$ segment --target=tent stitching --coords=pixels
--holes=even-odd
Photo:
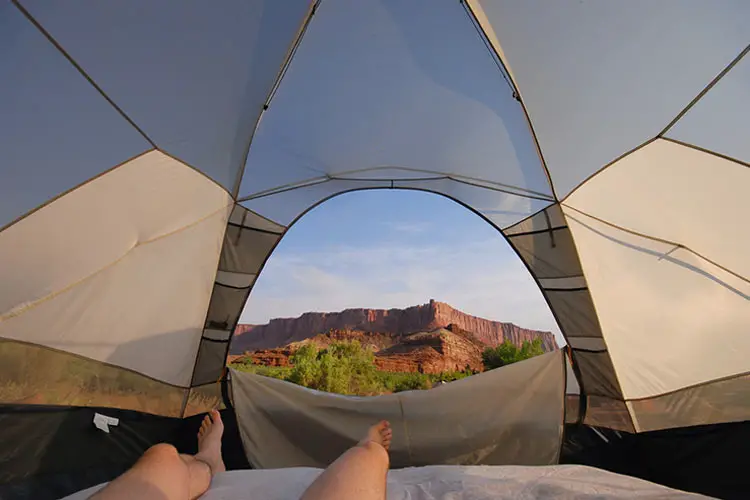
[[[19,316],[43,303],[71,290],[116,265],[130,255],[136,248],[141,247],[173,235],[195,226],[223,211],[227,209],[228,204],[186,225],[174,230],[154,237],[147,240],[139,241],[119,257],[101,268],[74,282],[33,301],[17,306],[3,314],[0,314],[0,322]]]
[[[92,177],[77,185],[54,196],[38,206],[22,215],[0,228],[0,233],[23,220],[38,211],[79,188],[111,172],[116,169],[153,151],[158,151],[158,149],[150,148],[135,155],[115,165]]]
[[[750,163],[729,156],[713,151],[706,149],[696,145],[685,142],[680,141],[670,137],[664,136],[660,139],[667,141],[692,149],[711,155],[715,156],[722,159],[738,164],[742,166],[750,168]]]
[[[93,79],[61,45],[22,5],[19,0],[11,0],[18,9],[48,40],[70,63],[122,117],[153,147],[157,148],[156,144],[125,112],[122,108],[115,103]]]
[[[660,255],[660,259],[665,259],[674,251],[679,248],[683,249],[691,253],[697,257],[722,270],[747,283],[750,284],[750,279],[747,278],[723,266],[704,256],[700,253],[681,243],[652,236],[641,233],[610,222],[587,213],[565,203],[560,204],[571,209],[580,214],[590,218],[611,227],[636,236],[646,239],[674,246],[675,248],[666,253]],[[580,221],[576,221],[582,224]]]
[[[673,125],[693,106],[724,76],[750,51],[750,44],[745,49],[696,96],[662,131],[658,134],[632,149],[624,153],[602,167],[587,177],[577,185],[564,197],[559,201],[563,202],[569,198],[572,194],[597,175],[619,161],[648,145],[658,139],[666,139],[664,136]],[[690,147],[690,145],[681,143],[672,139],[672,141]],[[734,161],[739,161],[727,157],[725,158]],[[705,151],[714,154],[713,152]],[[716,155],[722,157],[721,155]]]
[[[705,95],[747,54],[750,50],[750,43],[717,75],[707,84],[685,108],[657,135],[660,137],[664,135]]]
[[[248,138],[246,147],[242,156],[242,160],[235,183],[230,193],[235,200],[238,198],[239,192],[247,165],[247,161],[254,137],[264,113],[268,108],[279,87],[284,76],[296,52],[319,5],[321,0],[317,0],[311,5],[310,10],[303,21],[299,31],[292,43],[285,59],[282,63],[280,70],[257,118],[253,130]]]
[[[553,196],[554,201],[560,201],[555,189],[550,173],[529,114],[527,109],[523,101],[521,94],[510,73],[496,48],[492,44],[468,1],[464,0],[460,0],[470,18],[480,34],[486,45],[488,45],[495,57],[502,67],[501,73],[504,78],[507,73],[513,93],[513,96],[519,103],[526,119],[526,122],[533,139],[534,144]]]

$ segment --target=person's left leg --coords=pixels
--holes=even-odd
[[[178,454],[174,446],[162,443],[149,448],[133,467],[90,498],[98,500],[120,500],[135,498],[149,500],[184,500],[197,498],[207,490],[214,474],[224,471],[225,467],[221,455],[221,439],[223,432],[223,425],[219,412],[215,410],[205,417],[198,435],[198,443],[199,452],[194,456]]]
[[[392,439],[392,432],[389,422],[383,421],[369,428],[364,438],[355,446],[347,451],[322,472],[303,494],[300,500],[385,500],[387,473],[389,466],[388,450]]]

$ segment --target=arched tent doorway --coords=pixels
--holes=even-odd
[[[535,281],[502,235],[483,219],[446,197],[412,190],[364,190],[336,196],[306,213],[282,238],[255,283],[241,318],[239,330],[230,346],[231,360],[244,355],[238,366],[268,371],[258,366],[282,364],[285,368],[269,370],[277,376],[289,377],[288,345],[323,333],[316,343],[321,350],[334,338],[326,334],[337,330],[337,339],[360,338],[376,351],[394,347],[379,356],[396,355],[379,361],[390,372],[424,371],[410,381],[421,386],[465,375],[467,363],[474,372],[486,369],[481,359],[483,350],[506,340],[519,344],[538,339],[539,345],[533,352],[545,352],[565,343]],[[424,333],[420,342],[401,345],[404,335]],[[259,353],[258,365],[253,365],[247,351],[274,349],[273,353]],[[402,370],[395,369],[399,359],[406,360]],[[426,355],[421,362],[407,353]],[[364,392],[370,394],[380,384],[376,383]],[[438,351],[428,348],[434,340]],[[452,326],[458,334],[445,330]]]
[[[24,406],[111,404],[178,417],[187,414],[191,397],[216,384],[234,317],[265,257],[288,225],[309,206],[335,193],[364,187],[417,188],[446,194],[475,208],[504,232],[540,283],[568,341],[582,390],[582,421],[633,432],[746,421],[750,417],[748,271],[747,201],[749,155],[745,133],[748,74],[747,4],[742,2],[618,4],[452,1],[420,3],[320,1],[229,3],[221,11],[205,4],[91,4],[71,15],[68,5],[18,0],[0,6],[0,45],[9,49],[0,62],[6,90],[0,94],[0,172],[0,283],[0,337],[11,362],[0,374],[14,384],[2,400]],[[57,398],[39,399],[22,384],[27,375]],[[94,382],[103,380],[119,399],[104,398]]]

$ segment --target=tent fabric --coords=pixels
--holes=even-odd
[[[560,463],[591,466],[679,489],[728,500],[744,500],[750,488],[750,478],[746,473],[746,462],[736,458],[747,456],[750,451],[750,421],[732,423],[686,427],[634,434],[581,425],[566,425],[564,442]]]
[[[740,2],[703,3],[698,0],[655,2],[644,0],[614,4],[602,2],[592,4],[569,1],[549,3],[542,0],[518,2],[497,2],[489,0],[473,0],[470,4],[479,4],[498,39],[504,58],[527,109],[558,196],[563,197],[591,175],[620,156],[659,134],[750,42],[750,32],[742,20],[750,14],[750,5]]]
[[[0,71],[6,76],[0,107],[0,338],[135,373],[192,395],[221,377],[233,330],[256,279],[286,231],[312,208],[341,193],[366,189],[414,189],[446,196],[472,211],[503,233],[537,282],[571,348],[572,367],[580,386],[578,420],[633,431],[750,419],[746,404],[750,313],[746,190],[750,177],[745,121],[748,102],[749,3],[734,0],[601,3],[453,1],[418,2],[321,0],[228,2],[224,8],[138,1],[125,7],[81,0],[75,4],[16,0],[0,7]],[[119,398],[118,408],[143,409],[137,398]],[[17,393],[6,390],[0,401],[17,401]],[[77,397],[74,391],[57,403],[70,405]]]
[[[305,0],[294,0],[281,4],[272,0],[247,2],[234,0],[219,9],[197,2],[178,6],[167,3],[155,5],[147,0],[116,5],[106,5],[84,0],[66,6],[31,0],[22,3],[28,11],[98,85],[128,116],[158,148],[199,169],[230,191],[237,181],[251,136],[273,85],[299,27],[307,13],[309,3]]]
[[[243,442],[250,463],[257,468],[270,468],[306,466],[325,467],[360,439],[370,425],[380,419],[389,419],[394,432],[390,453],[392,467],[401,467],[434,464],[484,464],[491,465],[514,464],[541,465],[557,463],[561,443],[565,369],[561,352],[557,351],[437,387],[428,391],[412,391],[366,398],[323,393],[278,380],[232,370],[231,384]]]
[[[160,443],[173,444],[180,453],[194,454],[198,451],[195,437],[205,414],[185,418],[157,416],[146,412],[116,409],[109,406],[84,408],[80,407],[25,405],[0,405],[0,441],[3,445],[3,452],[0,456],[0,497],[4,500],[56,500],[86,488],[112,480],[130,468],[150,446]],[[222,442],[222,457],[228,470],[245,469],[249,467],[242,448],[234,411],[220,410],[224,427]],[[117,426],[109,426],[109,434],[93,426],[93,419],[96,412],[118,420]]]
[[[0,294],[0,337],[39,344],[128,368],[171,384],[188,387],[218,258],[221,240],[231,206],[229,194],[190,168],[157,151],[151,151],[97,178],[42,208],[0,233],[0,261],[13,264],[0,267],[0,281],[4,284]],[[39,244],[40,237],[52,244]]]
[[[582,263],[607,343],[625,398],[640,398],[654,396],[689,386],[750,371],[750,361],[746,355],[750,348],[750,338],[745,334],[750,323],[750,284],[681,247],[642,237],[563,208],[578,246]],[[722,362],[705,362],[714,359]]]

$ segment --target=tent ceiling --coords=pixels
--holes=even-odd
[[[746,394],[750,284],[747,188],[750,159],[745,122],[750,106],[750,4],[741,0],[626,2],[440,0],[404,3],[393,0],[231,1],[223,4],[130,2],[115,4],[78,0],[73,4],[20,0],[0,6],[0,66],[5,84],[0,103],[0,263],[0,330],[0,337],[63,350],[141,373],[176,386],[203,386],[220,376],[234,325],[259,272],[285,231],[310,208],[342,192],[365,189],[419,189],[451,197],[502,230],[536,279],[570,343],[573,367],[588,405],[585,422],[631,430],[750,418]],[[732,401],[731,411],[717,414],[694,402]],[[661,415],[683,401],[688,409],[668,419]]]
[[[655,136],[675,118],[750,42],[750,29],[745,21],[750,15],[750,3],[739,1],[704,2],[696,0],[606,2],[548,1],[539,0],[509,1],[476,0],[491,25],[529,113],[558,195],[563,197],[589,176],[621,155]]]

